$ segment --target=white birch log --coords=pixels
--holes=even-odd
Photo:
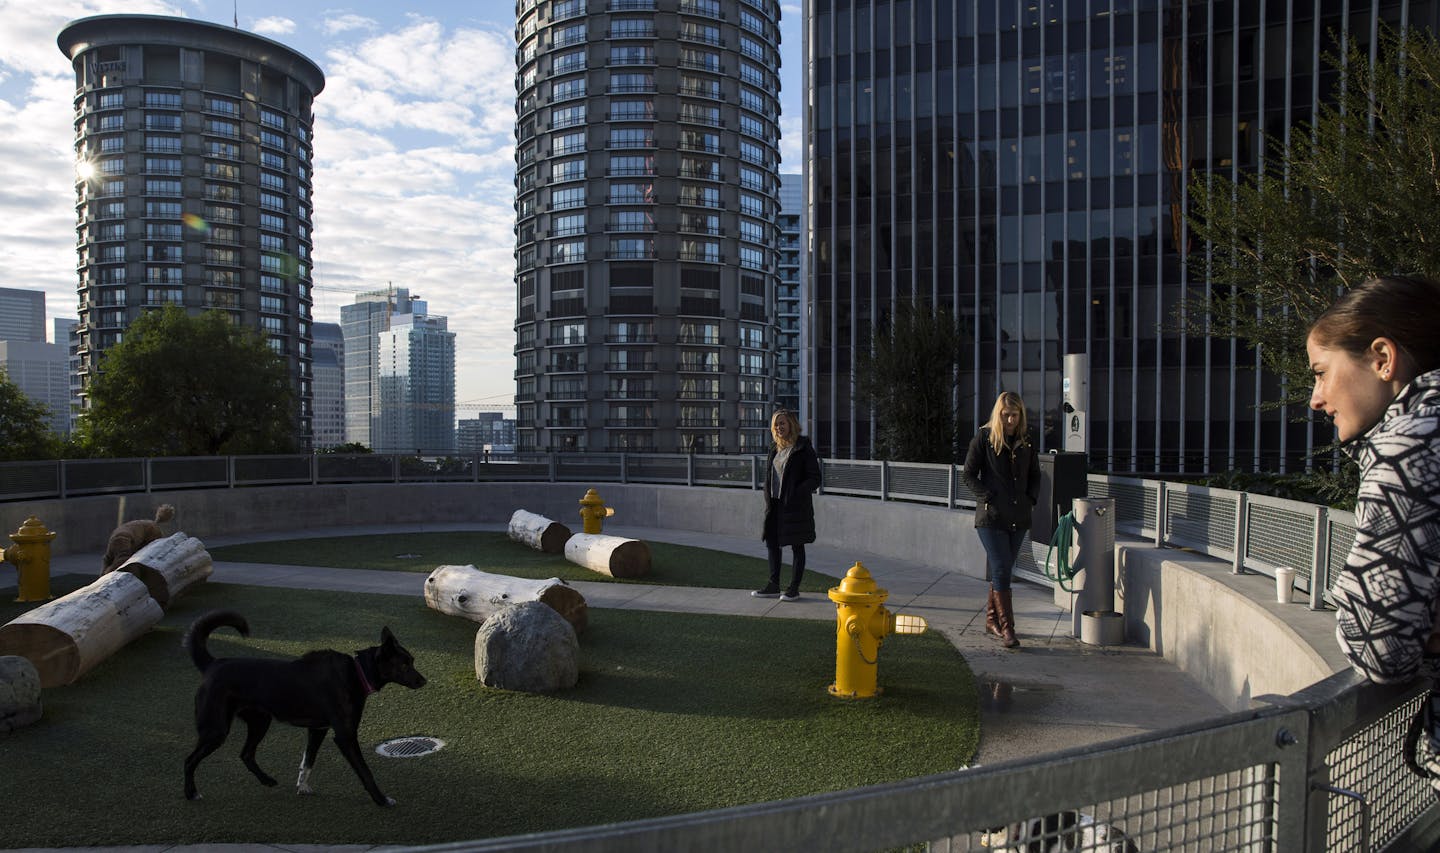
[[[643,541],[601,534],[590,534],[580,533],[572,536],[566,543],[565,555],[568,560],[591,570],[617,578],[633,578],[643,576],[649,572],[651,565],[651,555],[647,544]]]
[[[527,601],[537,601],[548,605],[572,625],[578,635],[588,623],[588,611],[584,595],[558,578],[534,580],[484,572],[472,566],[438,566],[427,579],[424,589],[426,605],[444,614],[458,616],[482,623],[505,607]]]
[[[178,532],[170,536],[147,544],[120,566],[120,570],[132,573],[144,582],[153,598],[165,611],[190,586],[208,579],[214,571],[211,558],[200,539]]]
[[[509,523],[508,530],[509,538],[527,545],[544,553],[551,554],[563,553],[566,541],[570,538],[571,532],[565,525],[543,516],[520,509],[515,511]]]
[[[143,582],[133,574],[117,571],[105,575],[93,583],[20,616],[0,628],[0,655],[19,655],[31,661],[39,672],[42,688],[67,685],[159,622],[164,613]]]

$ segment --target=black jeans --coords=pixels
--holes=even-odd
[[[778,530],[780,509],[776,500],[771,499],[765,539],[769,563],[769,584],[778,587],[782,564],[782,545],[778,544]],[[804,572],[806,557],[804,544],[796,544],[790,546],[792,550],[792,575],[789,588],[797,590]]]

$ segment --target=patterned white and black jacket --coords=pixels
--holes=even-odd
[[[1440,370],[1431,370],[1410,382],[1390,405],[1381,421],[1358,441],[1355,453],[1360,469],[1360,484],[1355,511],[1356,536],[1345,566],[1331,589],[1337,608],[1337,640],[1357,672],[1376,682],[1405,682],[1419,675],[1440,676],[1440,655],[1426,654],[1427,642],[1440,624],[1440,477]],[[1431,708],[1426,724],[1433,753],[1440,755],[1440,708]]]

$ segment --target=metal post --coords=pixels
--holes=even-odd
[[[957,494],[957,466],[950,464],[947,467],[947,509],[954,509],[956,506]]]
[[[1157,481],[1157,493],[1156,514],[1154,535],[1156,548],[1161,548],[1165,546],[1166,534],[1168,523],[1168,513],[1167,486],[1165,480]]]
[[[628,454],[622,452],[620,455],[620,482],[624,484],[628,483]]]
[[[552,450],[548,455],[548,464],[549,482],[557,482],[558,472],[558,461],[557,454]]]
[[[67,485],[68,481],[67,475],[69,464],[67,460],[57,460],[58,469],[57,482],[60,499],[65,499],[68,495]]]
[[[887,461],[882,460],[880,463],[880,499],[886,502],[889,498],[888,494],[889,486],[889,467]]]
[[[1315,506],[1314,511],[1314,536],[1309,595],[1309,609],[1314,610],[1324,609],[1324,593],[1329,584],[1329,555],[1328,512],[1325,506]]]
[[[686,482],[687,486],[695,486],[695,455],[692,453],[686,455]]]
[[[1232,562],[1232,574],[1241,574],[1245,573],[1244,562],[1246,550],[1246,540],[1248,532],[1248,502],[1246,493],[1240,491],[1238,495],[1234,536],[1234,556]]]
[[[151,483],[151,464],[152,460],[147,457],[141,458],[142,474],[142,485],[144,493],[148,493],[152,491]]]

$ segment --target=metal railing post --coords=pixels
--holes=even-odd
[[[1239,491],[1237,502],[1234,535],[1234,555],[1232,563],[1232,574],[1241,574],[1245,572],[1244,562],[1247,545],[1246,540],[1248,533],[1248,505],[1247,494]]]
[[[686,455],[686,482],[687,486],[695,486],[695,455],[691,453]]]
[[[142,470],[142,488],[144,493],[150,493],[152,489],[152,482],[151,469],[152,459],[148,457],[141,458]]]
[[[953,463],[947,465],[947,509],[953,509],[956,507],[957,497],[957,467]]]
[[[1314,509],[1314,536],[1309,597],[1309,609],[1314,610],[1323,609],[1324,590],[1328,587],[1329,545],[1327,507],[1317,505]]]
[[[1164,548],[1168,523],[1168,493],[1166,481],[1160,479],[1157,483],[1157,493],[1155,531],[1155,544],[1157,548]]]
[[[68,483],[68,461],[64,460],[58,460],[57,462],[59,469],[57,477],[59,490],[59,497],[64,500],[68,495],[67,485]]]
[[[888,462],[881,459],[880,466],[880,498],[881,502],[889,500],[889,478],[890,474]]]
[[[311,485],[318,485],[319,479],[319,454],[312,454],[310,458],[310,475]]]
[[[551,451],[548,456],[548,466],[549,482],[557,482],[558,476],[558,458],[555,452]]]
[[[621,453],[620,458],[620,483],[625,484],[629,483],[628,474],[628,453]]]

